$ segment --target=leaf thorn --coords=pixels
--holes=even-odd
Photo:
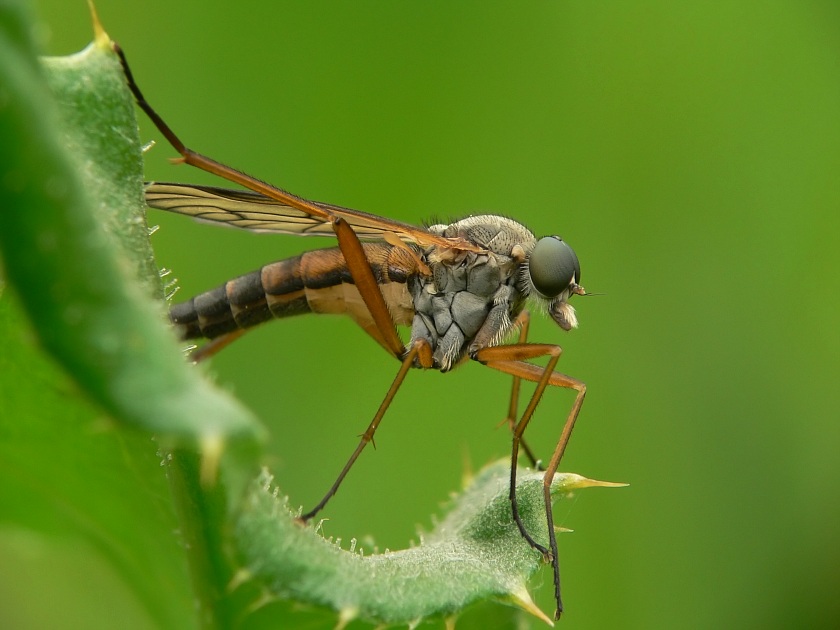
[[[210,433],[201,437],[200,444],[201,448],[200,451],[202,455],[201,462],[200,478],[203,487],[209,488],[215,485],[222,453],[224,449],[224,442],[220,436],[216,433]]]
[[[510,597],[513,604],[532,615],[545,622],[552,627],[554,626],[553,621],[538,607],[525,587],[521,586],[515,591],[511,592]]]
[[[103,50],[111,50],[111,39],[105,30],[100,20],[95,6],[93,0],[88,0],[88,5],[91,16],[92,25],[94,36],[94,42],[96,46]]]
[[[357,618],[359,611],[357,607],[350,606],[342,608],[339,612],[338,622],[334,630],[342,630],[351,622]]]

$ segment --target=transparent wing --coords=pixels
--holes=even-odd
[[[323,217],[310,214],[253,191],[224,189],[215,187],[169,183],[148,183],[145,188],[146,202],[151,207],[187,215],[203,221],[215,222],[256,232],[272,232],[308,236],[312,235],[335,236],[331,223]],[[388,234],[395,234],[402,240],[425,246],[434,245],[454,249],[477,251],[482,249],[461,238],[447,238],[433,234],[419,227],[356,210],[315,202],[316,207],[347,221],[362,240],[385,240]]]

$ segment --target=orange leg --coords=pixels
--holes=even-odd
[[[212,357],[229,345],[244,335],[250,329],[238,329],[212,339],[190,354],[188,358],[194,363],[198,363],[206,360]]]
[[[514,432],[518,416],[518,407],[521,378],[514,375],[512,385],[511,393],[507,415],[502,423],[507,423],[511,431]],[[518,317],[514,325],[519,327],[519,344],[526,344],[529,330],[530,314],[528,311],[522,311]],[[520,439],[520,446],[534,468],[538,470],[544,470],[542,463],[523,439]]]
[[[480,349],[473,358],[486,365],[520,379],[531,381],[537,384],[530,401],[514,429],[511,462],[510,498],[513,516],[522,535],[530,545],[540,551],[552,563],[557,607],[554,618],[559,618],[562,611],[558,554],[553,518],[550,487],[570,437],[585,396],[586,388],[584,383],[553,370],[563,350],[559,346],[547,344],[526,344],[521,343]],[[548,385],[573,389],[577,394],[543,478],[545,507],[549,539],[549,549],[535,541],[526,530],[519,515],[516,499],[516,469],[521,439],[545,390]],[[549,359],[545,369],[525,361],[547,355]]]
[[[373,419],[362,436],[358,445],[339,474],[337,478],[327,493],[314,508],[300,517],[302,521],[306,522],[316,515],[336,493],[340,485],[357,459],[368,443],[372,442],[376,431],[387,409],[390,405],[396,393],[402,384],[408,371],[413,365],[416,359],[422,367],[432,367],[432,353],[429,344],[422,340],[417,340],[412,346],[402,361],[401,367]]]
[[[384,297],[374,275],[361,243],[355,232],[347,222],[337,217],[331,217],[331,222],[337,237],[338,243],[356,287],[385,342],[395,357],[402,358],[406,353],[406,349],[399,336]]]

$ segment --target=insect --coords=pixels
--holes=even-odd
[[[412,367],[447,372],[470,359],[513,376],[513,384],[507,418],[512,431],[510,498],[513,517],[524,539],[553,564],[557,618],[562,611],[558,556],[551,506],[550,485],[568,442],[587,390],[582,382],[554,370],[562,351],[558,345],[527,342],[529,318],[525,301],[536,303],[566,332],[577,326],[575,311],[569,303],[571,296],[587,294],[580,284],[580,265],[574,250],[558,236],[536,238],[532,232],[512,219],[494,215],[471,216],[454,223],[423,228],[334,205],[308,200],[265,183],[188,148],[145,100],[119,47],[115,45],[130,89],[138,104],[181,157],[181,161],[243,186],[248,191],[165,183],[148,183],[145,197],[149,206],[250,230],[302,235],[334,235],[339,247],[313,251],[265,266],[171,308],[170,318],[182,339],[206,338],[212,340],[199,351],[199,358],[210,355],[251,327],[272,319],[307,313],[345,313],[401,364],[398,373],[355,450],[322,500],[300,518],[307,522],[326,505],[375,433],[391,401]],[[575,390],[576,396],[544,475],[545,511],[549,535],[548,548],[533,539],[519,517],[515,490],[516,471],[520,448],[536,467],[538,463],[522,437],[548,385]],[[519,391],[522,378],[537,384],[524,412],[517,418]],[[396,325],[411,326],[410,340],[404,344],[396,331]],[[539,357],[549,357],[545,368],[528,362]],[[517,342],[504,343],[518,332]]]

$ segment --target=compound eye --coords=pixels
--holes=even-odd
[[[546,298],[555,298],[573,283],[580,283],[580,268],[578,259],[573,249],[557,236],[540,238],[529,257],[529,272],[531,281],[538,292]]]

